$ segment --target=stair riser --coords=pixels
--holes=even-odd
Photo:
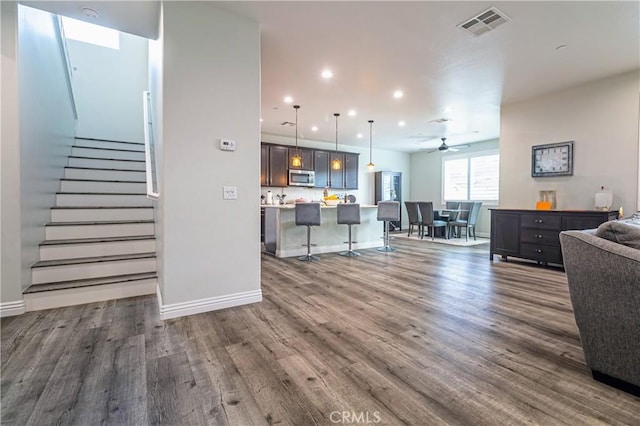
[[[148,208],[116,209],[103,208],[99,209],[51,209],[51,222],[86,222],[107,221],[130,220],[153,220],[153,208]]]
[[[151,239],[147,240],[122,241],[112,242],[101,242],[82,244],[70,244],[50,245],[40,246],[40,260],[44,261],[51,260],[73,259],[75,258],[92,257],[133,254],[156,252],[155,240]]]
[[[119,159],[140,160],[144,160],[145,158],[144,152],[119,151],[115,150],[108,150],[80,147],[74,146],[76,147],[72,147],[72,156],[87,157],[91,157],[111,159]]]
[[[92,194],[88,195],[84,194],[56,194],[56,207],[81,207],[85,206],[90,207],[115,207],[138,206],[147,206],[151,207],[153,205],[152,200],[143,195],[128,195]]]
[[[83,238],[105,238],[114,237],[135,236],[154,235],[154,223],[135,223],[133,224],[88,225],[49,226],[45,226],[46,241]]]
[[[63,265],[37,268],[32,268],[32,284],[39,284],[84,279],[139,273],[152,272],[156,271],[156,262],[155,258],[150,258],[146,259],[136,259],[113,261],[99,262],[84,264]]]
[[[111,180],[145,182],[146,180],[146,175],[144,171],[127,171],[109,170],[87,169],[79,169],[67,168],[65,171],[65,179],[81,179],[104,180]]]
[[[134,170],[145,171],[145,163],[143,162],[101,159],[85,158],[74,158],[70,157],[68,165],[71,167],[79,167],[98,168],[111,169]]]
[[[113,182],[76,181],[67,181],[63,180],[61,183],[61,192],[101,193],[146,193],[146,183]]]
[[[93,140],[76,139],[75,144],[76,147],[85,147],[115,149],[119,149],[133,151],[137,151],[144,152],[144,144],[136,144],[116,142],[109,141]]]

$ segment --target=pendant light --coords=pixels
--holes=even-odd
[[[295,147],[296,147],[294,156],[291,159],[291,166],[295,168],[302,168],[302,159],[298,147],[298,109],[301,107],[298,105],[292,105],[295,110],[296,117],[295,124]]]
[[[331,163],[331,168],[334,170],[339,170],[343,167],[342,166],[341,162],[337,156],[333,159]],[[334,113],[334,114],[336,121],[336,153],[337,155],[338,151],[338,117],[341,115],[338,113]]]
[[[368,168],[372,168],[376,166],[375,165],[372,161],[372,126],[374,122],[373,120],[369,120],[370,128],[370,160],[368,164],[367,165]]]

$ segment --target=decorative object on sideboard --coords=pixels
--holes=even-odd
[[[376,166],[375,165],[372,161],[372,126],[374,122],[373,120],[369,120],[370,128],[370,142],[369,146],[370,152],[370,160],[367,166],[370,170],[371,169]]]
[[[341,161],[336,157],[331,163],[331,168],[334,170],[340,170],[342,167]],[[336,124],[336,147],[335,151],[337,155],[338,149],[338,117],[341,115],[338,113],[334,113]]]
[[[600,189],[595,195],[595,205],[596,209],[600,210],[607,211],[611,208],[613,200],[613,195],[610,189],[606,189],[602,185]]]
[[[539,193],[538,201],[536,204],[536,210],[556,210],[556,190],[540,190]]]
[[[531,177],[573,176],[573,161],[574,141],[565,142],[532,146],[532,160]]]
[[[291,166],[297,168],[302,168],[302,158],[301,158],[298,146],[298,111],[300,107],[299,105],[292,105],[295,110],[295,114],[296,118],[295,123],[295,154],[291,160]]]

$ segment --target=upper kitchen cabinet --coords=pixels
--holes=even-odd
[[[359,154],[345,153],[344,169],[345,177],[344,181],[345,183],[345,189],[358,189],[358,182]]]
[[[337,189],[345,189],[345,175],[344,171],[345,167],[345,154],[337,152],[331,152],[329,158],[330,156],[329,179],[329,187]],[[330,166],[336,159],[340,162],[342,168],[335,170]]]
[[[314,153],[314,160],[315,182],[315,187],[324,188],[329,186],[329,154],[327,151],[323,151],[315,150]]]
[[[314,151],[310,149],[302,148],[288,147],[288,161],[289,169],[314,170]],[[297,167],[293,166],[292,159],[298,152],[302,161],[301,165]]]
[[[263,144],[261,148],[261,168],[261,185],[265,186],[284,187],[288,186],[288,147],[283,146]],[[262,178],[263,174],[265,177],[264,181]],[[265,151],[264,147],[268,147]]]

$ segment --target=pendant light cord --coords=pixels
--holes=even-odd
[[[338,117],[341,115],[338,113],[334,113],[334,114],[336,121],[336,154],[338,150]]]
[[[372,126],[374,122],[373,120],[369,120],[370,128],[370,160],[369,165],[373,165],[372,160]]]

